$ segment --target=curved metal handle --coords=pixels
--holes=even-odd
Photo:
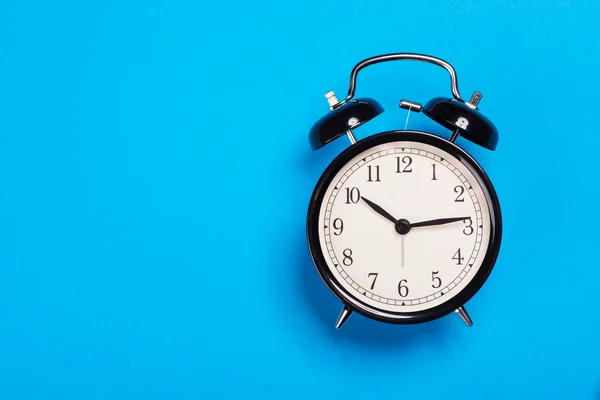
[[[447,62],[441,59],[427,55],[411,53],[396,53],[377,56],[366,59],[357,64],[353,69],[351,73],[348,95],[345,99],[330,107],[336,109],[354,97],[356,86],[356,80],[358,72],[367,66],[383,62],[401,60],[411,60],[425,62],[437,65],[444,68],[449,72],[451,80],[451,90],[455,99],[464,102],[461,98],[458,88],[458,84],[456,72],[452,66]]]

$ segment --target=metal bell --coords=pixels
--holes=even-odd
[[[375,100],[371,98],[359,98],[350,100],[321,118],[313,125],[309,133],[309,141],[313,150],[317,150],[327,144],[341,136],[345,135],[348,131],[361,125],[379,115],[384,111],[383,107]]]
[[[423,113],[435,121],[454,132],[452,142],[457,134],[492,151],[496,148],[498,141],[498,131],[494,124],[486,117],[478,111],[477,105],[482,95],[476,91],[471,100],[466,103],[455,99],[442,97],[436,97],[425,104],[422,108]]]

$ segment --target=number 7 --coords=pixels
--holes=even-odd
[[[369,272],[368,277],[374,276],[374,277],[370,290],[374,289],[374,286],[378,276],[378,273],[370,273]]]

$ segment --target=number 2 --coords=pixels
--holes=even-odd
[[[454,192],[457,193],[458,193],[458,195],[455,200],[455,202],[464,202],[464,192],[465,190],[463,186],[458,185],[454,188]]]

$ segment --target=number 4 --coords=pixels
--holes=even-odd
[[[452,258],[452,259],[457,260],[457,265],[462,265],[462,261],[464,260],[464,257],[461,256],[461,249],[459,248]]]

